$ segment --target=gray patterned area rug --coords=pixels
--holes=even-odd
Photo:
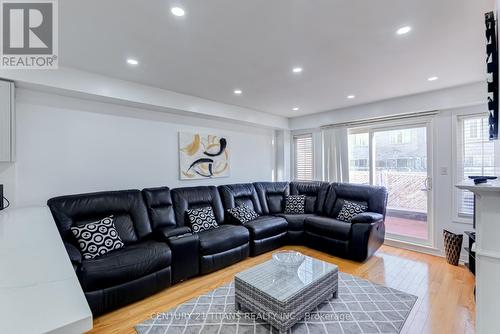
[[[290,329],[287,333],[306,333],[310,334],[333,333],[353,334],[362,333],[399,333],[417,299],[416,296],[370,282],[345,273],[339,273],[339,289],[338,298],[329,300],[323,303]],[[135,326],[137,333],[142,334],[209,334],[278,333],[278,331],[266,323],[263,319],[249,313],[235,312],[234,297],[234,284],[232,283],[220,287],[163,313],[154,314],[149,320]]]

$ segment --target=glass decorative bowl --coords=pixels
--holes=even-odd
[[[305,258],[305,257],[302,253],[295,251],[279,251],[272,254],[272,258],[275,264],[276,264],[286,269],[292,269],[297,268],[301,265]]]

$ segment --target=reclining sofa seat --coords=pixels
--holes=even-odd
[[[167,243],[171,249],[172,255],[172,284],[176,283],[199,274],[199,263],[198,259],[199,255],[199,239],[197,234],[193,233],[188,226],[179,226],[176,221],[173,203],[169,187],[158,187],[156,188],[147,188],[142,190],[144,200],[149,216],[154,235],[159,240]]]
[[[324,207],[324,216],[307,217],[304,224],[305,230],[306,244],[311,247],[324,250],[332,254],[352,259],[358,261],[363,261],[372,255],[383,243],[385,235],[385,219],[387,199],[387,190],[383,187],[342,183],[332,183],[329,188]],[[368,206],[367,212],[356,215],[350,222],[341,221],[336,219],[346,200]]]
[[[178,226],[185,226],[189,225],[189,220],[187,216],[187,210],[206,207],[211,207],[219,227],[214,229],[204,231],[197,233],[199,239],[200,269],[200,273],[204,274],[212,272],[240,261],[249,256],[249,233],[247,229],[243,227],[224,223],[224,211],[221,199],[216,186],[201,186],[196,187],[176,188],[171,191],[176,220]]]
[[[290,182],[290,195],[305,195],[305,203],[304,214],[290,214],[280,213],[275,215],[285,218],[288,223],[288,243],[300,245],[304,243],[304,223],[306,218],[318,215],[322,215],[325,201],[330,184],[328,182],[314,181],[306,181],[302,182]]]
[[[150,295],[171,285],[171,251],[166,243],[157,241],[152,238],[152,230],[140,190],[124,190],[126,191],[103,192],[87,194],[64,196],[50,199],[47,203],[51,211],[92,312],[96,316]],[[124,247],[93,259],[84,259],[70,230],[71,226],[79,226],[98,221],[111,215],[115,217],[113,221],[118,233],[124,244]]]
[[[241,184],[223,185],[218,187],[220,193],[222,198],[225,210],[231,209],[235,207],[245,205],[249,207],[259,214],[259,217],[242,225],[249,230],[250,236],[250,255],[255,256],[280,247],[286,242],[287,232],[287,223],[285,219],[279,217],[267,215],[263,215],[262,207],[255,188],[253,184],[249,183],[245,184]],[[226,217],[226,221],[231,221],[236,224],[241,224],[235,219],[225,211]]]

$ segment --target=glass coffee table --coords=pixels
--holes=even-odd
[[[285,332],[320,304],[330,298],[336,298],[338,289],[338,266],[306,256],[304,260],[298,267],[290,269],[277,264],[274,260],[270,260],[235,275],[235,303],[237,311],[247,310],[255,314],[281,332]]]

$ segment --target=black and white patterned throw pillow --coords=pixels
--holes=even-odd
[[[352,202],[346,200],[343,205],[337,217],[338,220],[341,220],[346,222],[350,222],[352,218],[358,214],[365,212],[368,208],[367,206]]]
[[[291,196],[286,196],[285,201],[285,209],[284,213],[287,214],[303,214],[305,211],[305,202],[306,196],[304,195],[289,195]]]
[[[205,208],[191,209],[187,210],[187,214],[191,225],[192,230],[194,233],[198,233],[207,230],[213,229],[218,227],[218,225],[211,207],[203,207]]]
[[[254,210],[249,207],[245,205],[241,205],[243,206],[238,206],[231,209],[228,209],[227,212],[233,217],[241,223],[244,224],[255,219],[260,216],[254,211]]]
[[[71,227],[71,231],[75,237],[84,259],[92,259],[105,254],[111,251],[124,247],[124,244],[118,234],[113,222],[113,216],[109,216],[99,221],[81,226],[75,226]]]

